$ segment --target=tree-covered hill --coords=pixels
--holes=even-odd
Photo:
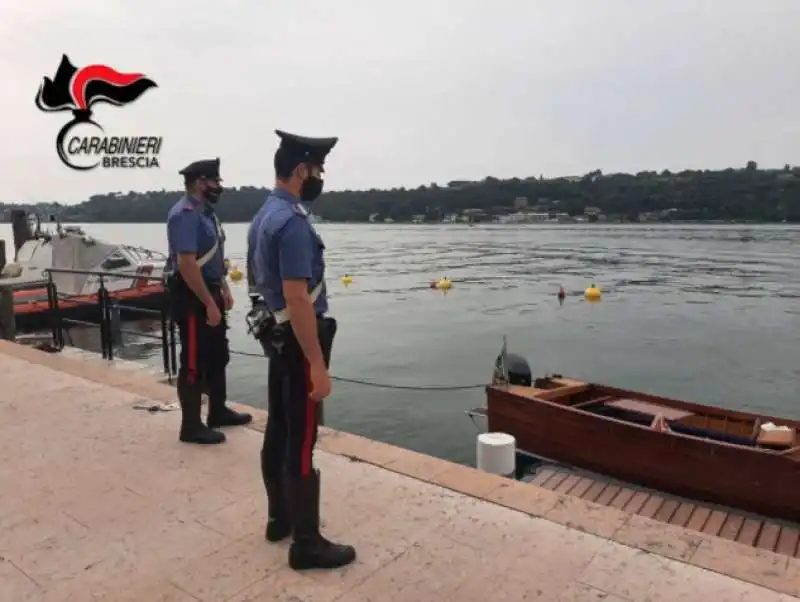
[[[335,191],[325,193],[313,206],[314,213],[327,221],[412,221],[436,221],[448,215],[450,219],[465,212],[487,219],[522,209],[572,215],[590,214],[593,221],[599,213],[611,221],[666,220],[708,220],[800,222],[800,168],[787,165],[781,169],[760,169],[752,160],[745,168],[714,171],[684,171],[677,173],[648,171],[635,174],[604,174],[597,170],[578,177],[545,178],[533,177],[502,180],[491,177],[478,181],[458,181],[442,185],[432,184],[411,189],[397,188],[389,190]],[[5,204],[2,208],[22,207],[59,215],[66,221],[97,222],[162,222],[170,205],[182,195],[181,191],[158,191],[97,194],[77,205],[66,206],[56,202],[34,206],[19,203]],[[230,222],[249,221],[267,196],[268,189],[245,186],[226,190],[218,205],[221,219]]]

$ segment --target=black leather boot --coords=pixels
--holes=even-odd
[[[288,537],[291,533],[291,525],[287,511],[286,497],[280,479],[268,479],[264,477],[268,503],[268,520],[265,532],[265,538],[270,542],[278,542]]]
[[[219,444],[225,442],[225,435],[206,426],[201,419],[201,388],[194,384],[179,384],[178,391],[182,414],[182,421],[179,438],[183,442],[201,444]]]
[[[356,557],[355,549],[351,546],[330,542],[319,533],[320,476],[318,471],[313,471],[308,477],[287,479],[289,498],[289,507],[292,520],[293,541],[289,551],[289,566],[295,570],[320,569],[332,569],[342,567],[353,562]]]
[[[207,391],[209,399],[209,408],[207,422],[209,428],[217,428],[231,426],[242,426],[248,424],[252,421],[252,415],[248,413],[242,413],[234,411],[226,405],[227,397],[226,375],[223,371],[212,376],[207,384]]]
[[[207,422],[210,428],[216,428],[232,426],[243,426],[249,424],[252,420],[252,414],[237,412],[228,407],[223,405],[221,409],[217,410],[210,409]],[[212,407],[210,402],[210,408]]]

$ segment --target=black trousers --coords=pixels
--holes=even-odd
[[[179,290],[173,293],[173,313],[178,326],[181,345],[178,385],[179,394],[193,395],[195,391],[203,390],[208,393],[210,402],[224,403],[226,395],[226,368],[230,359],[224,303],[221,287],[211,285],[209,289],[217,304],[223,317],[219,324],[213,327],[207,324],[207,313],[205,307],[191,291]]]
[[[317,439],[319,406],[309,395],[311,389],[310,366],[293,333],[289,329],[282,350],[270,359],[268,379],[268,416],[261,456],[263,478],[265,482],[280,482],[284,473],[289,477],[308,477],[313,471],[313,452]],[[336,331],[336,321],[332,318],[319,318],[318,323],[320,341],[326,366],[330,363],[333,341]]]

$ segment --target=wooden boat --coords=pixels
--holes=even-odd
[[[775,417],[721,409],[568,378],[554,377],[534,380],[533,386],[498,384],[487,387],[487,408],[479,413],[487,414],[489,430],[509,433],[514,436],[521,451],[673,494],[793,521],[800,519],[800,422]]]

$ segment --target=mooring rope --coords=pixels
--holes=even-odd
[[[466,385],[403,385],[387,383],[382,383],[369,380],[342,377],[340,376],[331,375],[331,380],[348,383],[386,389],[418,391],[456,391],[482,389],[486,387],[486,383]],[[230,350],[230,354],[264,359],[264,354],[234,350]]]

